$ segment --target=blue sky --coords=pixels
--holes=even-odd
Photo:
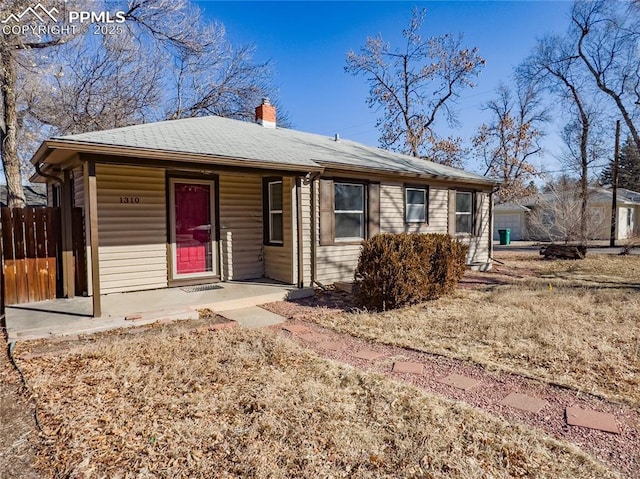
[[[414,6],[426,7],[427,14],[423,29],[423,36],[433,36],[447,33],[464,34],[464,45],[477,47],[487,63],[474,88],[463,91],[457,105],[462,126],[453,132],[442,121],[437,129],[440,134],[454,134],[469,139],[486,117],[481,108],[493,95],[500,82],[511,83],[512,69],[526,57],[539,37],[549,32],[564,32],[568,25],[568,13],[572,3],[565,1],[520,1],[352,2],[312,1],[308,2],[196,1],[207,18],[218,20],[225,25],[228,36],[233,43],[254,43],[257,49],[256,60],[272,60],[275,69],[280,101],[287,110],[296,129],[331,136],[336,133],[346,138],[378,146],[378,133],[375,127],[377,113],[366,106],[368,89],[365,79],[344,73],[346,52],[357,50],[365,43],[366,37],[380,34],[393,45],[397,44]],[[553,126],[548,126],[549,136],[544,140],[548,152],[541,161],[547,168],[556,169],[560,145]],[[467,168],[476,169],[476,165],[470,163]]]

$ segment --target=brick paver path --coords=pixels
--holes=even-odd
[[[613,403],[591,395],[529,379],[514,374],[490,372],[475,364],[432,354],[367,341],[301,321],[288,321],[284,327],[280,326],[282,332],[321,356],[367,370],[382,373],[396,380],[409,383],[446,398],[454,399],[485,410],[496,416],[543,430],[552,436],[575,444],[629,477],[640,477],[640,458],[637,452],[640,445],[640,411],[628,405]],[[326,348],[327,344],[340,345],[339,348]]]

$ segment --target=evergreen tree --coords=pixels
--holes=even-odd
[[[628,189],[633,191],[640,192],[640,154],[631,138],[628,138],[621,149],[619,158],[618,169],[618,187]],[[603,184],[611,185],[613,181],[613,159],[606,168],[602,172],[600,178]]]

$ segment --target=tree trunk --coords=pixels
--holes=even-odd
[[[17,75],[16,52],[8,45],[0,45],[0,51],[1,67],[0,74],[2,101],[4,107],[2,112],[3,116],[4,131],[0,127],[0,152],[7,184],[7,202],[9,207],[25,207],[25,197],[22,185],[22,177],[19,158],[17,150],[17,133],[18,127],[16,91],[17,83]]]
[[[589,121],[580,104],[580,109],[582,116],[582,126],[580,146],[581,164],[581,176],[580,180],[581,186],[581,205],[580,236],[580,244],[586,246],[588,241],[587,234],[588,216],[587,218],[588,195],[588,149]]]

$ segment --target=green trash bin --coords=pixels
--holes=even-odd
[[[506,228],[508,229],[502,229],[498,230],[499,236],[500,241],[499,242],[500,245],[510,245],[510,229]]]

